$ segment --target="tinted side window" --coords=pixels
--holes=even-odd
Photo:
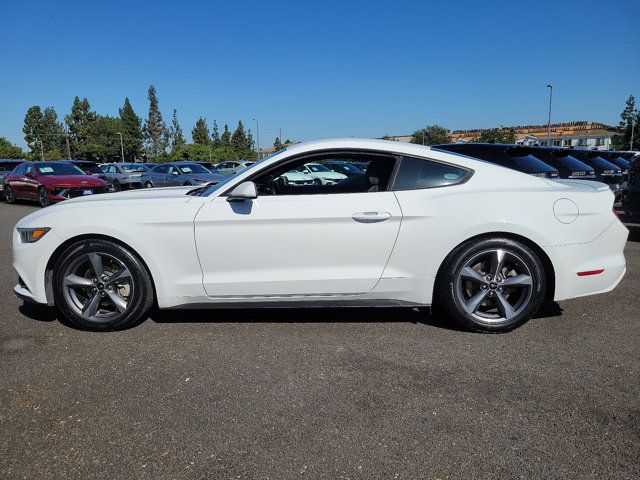
[[[471,172],[464,168],[452,165],[411,157],[403,157],[394,182],[393,190],[407,190],[439,187],[457,184],[463,182],[470,176]]]
[[[24,172],[25,174],[27,164],[21,164],[15,169],[13,173],[17,175],[24,175]]]

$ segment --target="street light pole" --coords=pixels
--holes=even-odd
[[[38,142],[40,143],[41,161],[44,161],[43,143],[41,140],[37,139],[36,140],[35,142],[38,143]]]
[[[254,120],[256,124],[256,135],[257,151],[257,155],[259,161],[261,156],[260,147],[260,142],[259,127],[259,123],[257,119],[256,118],[252,118],[253,122]]]
[[[71,160],[70,144],[69,139],[68,128],[65,124],[65,135],[67,150],[69,160]]]
[[[122,133],[118,132],[117,131],[117,135],[118,135],[120,139],[121,153],[121,160],[124,164],[125,159],[124,158],[123,139]]]
[[[551,84],[546,84],[549,89],[549,101],[548,122],[548,133],[547,146],[551,146],[551,139],[550,141],[551,133],[551,121],[552,103],[552,99],[553,85]]]
[[[630,150],[633,151],[634,133],[635,124],[634,119],[632,114],[631,121],[631,129],[630,146]]]

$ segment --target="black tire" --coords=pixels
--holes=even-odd
[[[4,189],[4,194],[5,200],[8,204],[12,204],[15,203],[15,197],[10,186],[5,184]]]
[[[120,183],[118,180],[114,180],[113,183],[113,188],[115,192],[118,192],[122,190],[122,188]]]
[[[70,246],[60,255],[53,268],[53,289],[55,304],[67,320],[77,328],[94,331],[110,331],[126,329],[141,323],[154,302],[154,290],[150,275],[142,261],[130,250],[116,243],[100,239],[86,239],[78,242]],[[73,286],[65,285],[65,279],[71,277],[69,272],[82,281]],[[97,273],[92,258],[99,258],[102,275],[96,283]],[[92,300],[98,296],[95,308],[91,309]],[[119,302],[114,302],[110,298],[116,298]],[[117,307],[117,303],[121,304],[121,309]],[[127,272],[120,275],[116,274],[121,272]]]
[[[154,186],[150,181],[146,181],[148,182],[145,182],[144,187],[147,188],[154,188]]]
[[[48,192],[47,192],[46,188],[42,187],[38,187],[38,202],[40,206],[44,208],[50,205],[51,203]]]
[[[318,178],[317,178],[313,180],[313,184],[317,186],[321,186],[322,184],[322,180]]]
[[[446,259],[437,278],[435,302],[453,321],[473,331],[485,333],[500,333],[510,331],[525,323],[538,311],[545,299],[545,280],[544,267],[535,252],[521,242],[506,238],[489,238],[469,241],[456,248]]]
[[[191,186],[191,183],[190,182],[186,182],[182,185],[185,186]]]

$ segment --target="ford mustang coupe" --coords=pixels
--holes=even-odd
[[[73,199],[22,218],[13,235],[14,265],[19,277],[14,293],[25,300],[56,306],[77,327],[100,331],[127,328],[143,320],[150,308],[302,306],[426,306],[438,304],[451,319],[474,331],[501,332],[516,328],[534,315],[545,299],[561,300],[609,291],[617,285],[625,273],[624,247],[628,232],[612,210],[614,196],[608,187],[602,183],[536,177],[486,162],[417,145],[377,140],[346,139],[314,142],[292,146],[214,185],[130,191]],[[306,164],[338,161],[356,162],[366,165],[363,179],[348,179],[332,184],[296,185],[281,181],[282,176]]]

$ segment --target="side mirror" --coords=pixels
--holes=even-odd
[[[177,170],[173,170],[172,175],[178,175],[180,174]]]
[[[247,181],[238,185],[228,194],[227,199],[228,202],[238,202],[243,201],[249,199],[254,199],[258,197],[257,193],[257,189],[255,183],[251,181]]]
[[[26,172],[28,173],[25,173],[25,176],[29,178],[34,178],[34,174],[30,172]]]

